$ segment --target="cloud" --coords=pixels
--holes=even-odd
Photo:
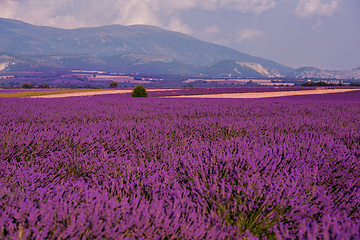
[[[87,25],[91,24],[90,17],[86,18],[82,18],[82,12],[81,10],[76,14],[73,0],[61,0],[63,1],[51,0],[44,1],[38,0],[27,0],[19,1],[9,0],[5,0],[5,9],[2,5],[4,2],[0,0],[1,1],[0,8],[0,17],[12,18],[28,22],[33,24],[40,25],[52,26],[61,27],[67,28],[89,26]]]
[[[144,24],[150,25],[159,26],[163,27],[159,19],[156,15],[157,7],[155,4],[153,7],[149,1],[137,0],[137,1],[134,0],[130,1],[114,1],[115,3],[114,7],[116,10],[116,12],[109,9],[108,11],[111,11],[111,13],[116,15],[116,19],[111,22],[123,25]]]
[[[218,26],[214,25],[210,27],[207,27],[204,29],[203,34],[207,35],[216,34],[220,32],[220,30]]]
[[[236,36],[236,41],[238,42],[242,42],[246,40],[253,41],[258,40],[256,39],[261,38],[265,36],[264,32],[258,30],[252,29],[247,29],[240,31],[237,37]]]
[[[318,23],[314,25],[313,24],[312,30],[315,32],[319,32],[319,28],[321,27],[322,23],[320,19],[318,19]]]
[[[230,39],[220,39],[212,41],[211,42],[216,44],[225,46],[229,44],[231,41]]]
[[[300,1],[297,5],[295,12],[296,15],[301,18],[310,18],[314,16],[324,16],[329,17],[333,15],[337,10],[338,6],[338,0],[331,1],[330,3],[322,3],[321,0],[300,0]]]
[[[174,31],[181,32],[186,34],[190,34],[192,33],[192,29],[190,28],[188,24],[183,24],[181,21],[181,20],[174,18],[176,19],[171,19],[169,24],[166,28],[166,29]]]
[[[12,18],[38,25],[43,25],[67,28],[71,28],[91,26],[98,26],[110,24],[120,24],[124,25],[139,24],[147,24],[172,29],[179,29],[184,32],[190,32],[191,29],[180,21],[178,16],[181,12],[194,9],[199,10],[211,11],[224,10],[235,11],[243,13],[253,13],[257,15],[262,13],[276,6],[276,0],[170,0],[101,0],[46,0],[0,0],[0,17]]]
[[[253,12],[253,13],[258,15],[275,7],[277,5],[276,4],[275,0],[220,0],[220,6],[225,7],[229,9],[236,10],[244,13],[249,12]]]
[[[0,16],[4,18],[11,18],[16,14],[15,12],[17,8],[18,10],[19,4],[19,3],[15,1],[9,0],[0,0]]]

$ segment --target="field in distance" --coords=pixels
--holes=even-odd
[[[325,94],[336,93],[342,93],[360,90],[359,88],[336,88],[302,87],[225,87],[217,87],[213,88],[150,88],[146,90],[149,92],[149,97],[175,97],[182,98],[180,97],[201,98],[256,98],[279,97],[299,95]],[[78,90],[70,89],[62,90],[56,89],[44,90],[32,89],[28,90],[18,89],[4,89],[0,91],[0,97],[19,97],[42,98],[74,97],[98,95],[117,94],[123,94],[125,98],[131,96],[132,89],[86,89]]]

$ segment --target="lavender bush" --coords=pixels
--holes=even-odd
[[[360,93],[353,92],[323,96],[283,98],[260,100],[226,99],[133,99],[127,95],[120,95],[59,99],[26,99],[0,98],[0,239],[102,239],[261,239],[265,237],[269,239],[360,239],[359,187],[360,165]]]

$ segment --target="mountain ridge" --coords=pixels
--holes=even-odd
[[[91,27],[71,29],[66,29],[34,25],[17,20],[0,18],[0,71],[58,71],[81,70],[93,70],[113,72],[152,74],[170,74],[181,75],[255,77],[266,77],[270,78],[283,77],[297,78],[360,79],[360,67],[353,70],[324,70],[313,67],[301,67],[296,69],[288,67],[267,59],[252,56],[227,47],[199,40],[191,36],[182,33],[162,29],[158,27],[145,25],[135,25],[127,26],[115,24],[97,27]]]
[[[315,67],[310,67],[306,66],[308,67],[302,67],[295,69],[293,73],[289,74],[288,73],[288,77],[297,78],[308,78],[329,79],[352,79],[352,78],[356,79],[360,79],[360,68],[358,71],[357,69],[353,70],[323,70],[319,68]]]
[[[100,58],[91,55],[81,54],[46,54],[38,53],[17,55],[4,52],[0,52],[0,64],[2,67],[0,70],[11,71],[41,71],[45,72],[54,71],[59,71],[61,72],[75,70],[93,70],[109,72],[117,72],[133,74],[158,74],[181,75],[206,76],[235,77],[281,77],[276,70],[268,71],[258,63],[238,62],[234,60],[224,60],[208,65],[202,66],[198,66],[182,63],[171,57],[163,55],[156,55],[135,53],[114,55]]]
[[[223,60],[231,59],[241,62],[253,62],[258,63],[267,69],[275,69],[283,74],[293,71],[293,69],[270,60],[249,55],[224,46],[202,41],[188,35],[181,33],[146,25],[133,25],[129,26],[117,25],[71,29],[65,29],[49,27],[37,26],[16,20],[0,18],[0,51],[8,52],[13,54],[36,53],[86,54],[101,57],[122,54],[140,53],[145,54],[166,55],[186,64],[201,66],[208,65]]]

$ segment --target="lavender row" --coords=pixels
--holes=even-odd
[[[314,236],[330,239],[358,238],[360,229],[359,199],[360,115],[360,102],[359,93],[351,93],[352,101],[331,101],[281,98],[269,100],[155,99],[133,99],[120,96],[103,96],[61,99],[0,99],[0,238],[48,239],[79,238],[140,239],[148,238],[165,239],[230,239],[262,237],[285,239],[293,238],[304,239]],[[338,94],[338,99],[347,95]]]

